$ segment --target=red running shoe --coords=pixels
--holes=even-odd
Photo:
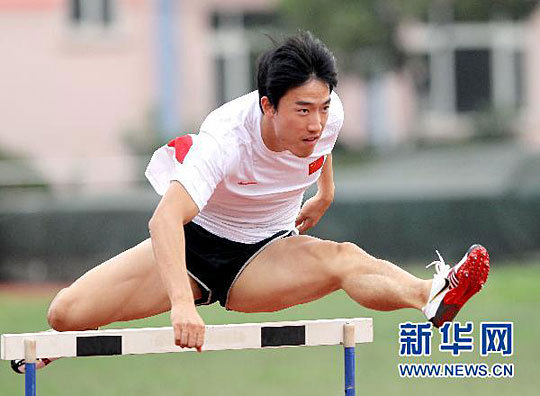
[[[12,360],[11,363],[11,367],[13,371],[19,374],[24,374],[25,372],[25,366],[26,362],[23,358],[19,360]],[[37,358],[39,359],[36,359],[36,370],[40,369],[46,366],[56,359],[41,358]]]
[[[440,327],[444,322],[452,321],[466,302],[475,294],[482,289],[487,279],[490,267],[489,260],[489,255],[486,249],[478,243],[469,248],[469,250],[458,264],[451,268],[444,261],[438,251],[439,260],[433,262],[427,266],[435,265],[436,271],[427,304],[422,309],[428,320],[432,322],[435,327]]]

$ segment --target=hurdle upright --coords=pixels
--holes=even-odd
[[[373,342],[373,323],[371,318],[352,318],[348,319],[331,319],[220,325],[206,325],[205,340],[202,351],[276,348],[333,345],[344,345],[344,372],[345,392],[347,396],[355,396],[355,344]],[[42,358],[51,357],[80,357],[187,352],[196,350],[174,345],[174,333],[172,327],[157,328],[110,329],[100,330],[57,332],[53,331],[35,333],[5,334],[1,336],[1,359],[5,360]],[[29,364],[25,379],[27,395],[35,395],[36,384],[35,379],[35,372]]]

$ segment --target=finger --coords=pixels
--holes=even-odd
[[[308,228],[312,228],[313,227],[318,223],[318,219],[316,219],[312,218],[311,220],[310,218],[310,221],[308,225]]]
[[[195,348],[196,347],[198,352],[202,352],[202,346],[204,342],[204,327],[202,331],[197,333],[196,342]]]
[[[311,219],[308,220],[308,221],[304,223],[304,232],[306,232],[310,229],[315,225],[315,222]]]
[[[185,325],[181,327],[180,344],[181,347],[186,347],[188,344],[189,331],[187,327]]]
[[[193,326],[189,326],[189,328],[186,346],[189,348],[194,348],[196,344],[197,334],[196,330]]]
[[[304,220],[305,222],[305,216],[301,215],[300,215],[296,218],[295,222],[295,226],[297,226],[303,222]]]
[[[175,341],[175,345],[180,346],[181,346],[181,337],[182,331],[180,327],[175,327],[174,330]]]
[[[311,226],[311,222],[310,219],[305,219],[302,224],[298,227],[300,233],[302,234],[306,232]]]

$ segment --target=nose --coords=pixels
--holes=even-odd
[[[315,133],[319,133],[322,129],[323,125],[322,126],[322,121],[320,115],[317,113],[313,113],[310,118],[309,121],[307,128],[309,132]]]

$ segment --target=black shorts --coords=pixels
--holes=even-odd
[[[186,262],[188,273],[199,285],[203,296],[194,303],[198,305],[207,305],[218,301],[222,306],[226,307],[229,292],[232,286],[241,273],[254,257],[273,241],[296,234],[296,231],[281,231],[259,242],[252,244],[248,244],[232,241],[215,235],[195,223],[191,222],[184,226],[186,253]]]

